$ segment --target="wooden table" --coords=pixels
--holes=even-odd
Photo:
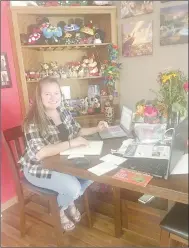
[[[121,209],[120,189],[125,189],[152,195],[172,201],[181,203],[188,204],[188,175],[171,175],[168,180],[161,179],[157,178],[153,178],[147,186],[143,187],[113,179],[112,177],[119,169],[119,168],[101,176],[97,176],[86,169],[96,165],[100,162],[99,158],[106,154],[110,153],[111,148],[116,149],[120,147],[122,139],[110,139],[105,141],[104,140],[103,150],[101,156],[89,156],[90,164],[89,166],[80,168],[73,163],[72,161],[67,159],[67,156],[62,156],[58,155],[44,159],[42,163],[43,167],[49,169],[79,177],[110,185],[113,187],[114,194],[115,208],[115,236],[120,238],[121,232],[121,214],[120,207]]]

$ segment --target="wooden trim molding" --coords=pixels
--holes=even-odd
[[[16,196],[10,199],[6,202],[2,204],[1,205],[1,213],[12,206],[18,202],[18,197]]]

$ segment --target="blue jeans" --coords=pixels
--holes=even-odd
[[[53,171],[50,179],[42,178],[38,178],[34,176],[29,173],[27,168],[24,168],[24,175],[25,177],[29,182],[35,186],[46,189],[52,190],[58,193],[57,200],[59,206],[65,210],[70,204],[84,193],[88,186],[89,186],[94,182],[90,180],[86,180],[69,175]]]

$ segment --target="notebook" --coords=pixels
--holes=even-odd
[[[112,177],[115,179],[121,180],[121,181],[130,183],[144,187],[148,184],[153,177],[149,175],[134,171],[126,169],[121,169]]]
[[[67,150],[63,152],[60,152],[60,155],[100,155],[102,150],[103,145],[103,141],[89,141],[89,145],[87,146],[83,146],[70,149]]]

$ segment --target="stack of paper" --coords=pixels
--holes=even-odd
[[[110,154],[107,154],[107,155],[99,159],[102,161],[105,161],[89,169],[88,170],[93,173],[99,176],[100,176],[112,170],[117,168],[118,166],[119,165],[126,161],[127,159]]]
[[[101,163],[87,170],[97,175],[98,176],[100,176],[112,170],[117,168],[118,166],[110,162],[105,162]]]

